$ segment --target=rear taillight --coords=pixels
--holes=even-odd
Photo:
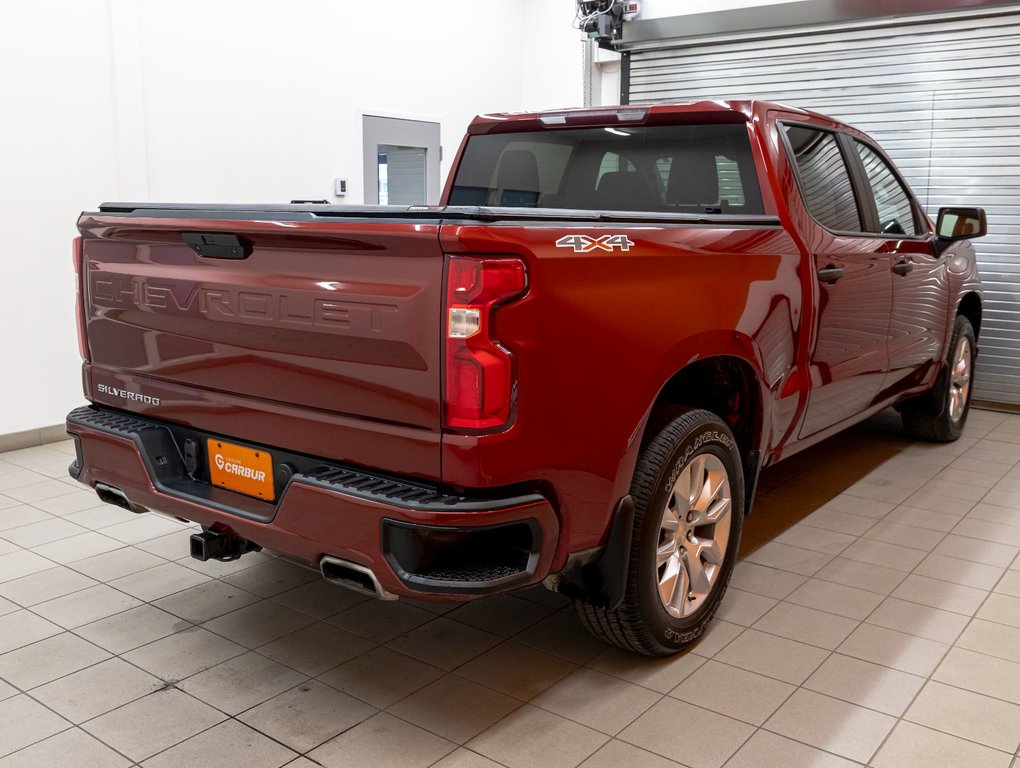
[[[503,427],[510,421],[515,395],[514,362],[510,351],[501,344],[494,334],[493,319],[498,307],[523,294],[527,286],[527,274],[524,262],[515,258],[450,257],[447,262],[444,405],[444,424],[451,429],[474,430],[491,430]]]
[[[76,298],[75,306],[76,312],[77,336],[80,355],[84,361],[88,362],[90,358],[86,334],[84,301],[82,280],[83,272],[83,246],[81,236],[73,238],[73,262],[75,274]]]

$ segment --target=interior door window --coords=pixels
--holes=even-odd
[[[890,168],[884,159],[868,146],[860,142],[854,142],[862,161],[877,207],[880,231],[885,234],[915,236],[923,234],[909,193]]]
[[[848,169],[835,135],[830,132],[799,125],[783,125],[798,169],[802,197],[809,212],[820,224],[831,230],[841,232],[862,232],[861,219]]]
[[[426,148],[410,147],[381,144],[378,147],[378,199],[380,205],[409,205],[424,204],[426,200]]]

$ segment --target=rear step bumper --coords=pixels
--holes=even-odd
[[[100,491],[105,500],[135,509],[145,508],[198,523],[210,530],[235,536],[320,569],[327,580],[381,596],[443,596],[449,599],[465,599],[540,582],[548,574],[559,537],[559,521],[548,500],[536,493],[457,495],[419,481],[382,476],[368,471],[270,448],[274,461],[287,465],[274,504],[210,485],[192,456],[186,467],[184,443],[189,438],[204,446],[206,437],[233,440],[230,436],[212,435],[104,408],[82,407],[69,413],[66,428],[75,441],[77,456],[68,471],[81,482]]]

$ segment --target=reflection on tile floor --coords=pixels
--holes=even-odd
[[[952,445],[913,444],[903,436],[894,413],[885,413],[764,473],[730,591],[712,629],[693,649],[668,660],[648,660],[607,648],[583,632],[568,602],[540,588],[460,606],[408,601],[382,604],[325,584],[313,573],[259,552],[232,564],[195,562],[187,556],[190,527],[156,515],[138,516],[104,504],[65,477],[72,445],[60,443],[0,455],[0,768],[50,766],[345,766],[565,768],[572,767],[798,768],[835,766],[1020,768],[1020,416],[974,411],[963,439]]]

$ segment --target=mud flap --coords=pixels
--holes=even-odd
[[[626,495],[617,503],[606,545],[571,554],[562,570],[546,578],[544,583],[547,588],[573,598],[607,610],[614,610],[625,597],[635,510],[632,496]]]

